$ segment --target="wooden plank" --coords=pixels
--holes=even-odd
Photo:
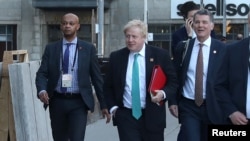
[[[44,111],[43,105],[37,97],[36,95],[35,78],[36,72],[41,63],[37,62],[30,62],[28,63],[23,63],[13,64],[9,65],[10,76],[10,80],[12,95],[12,100],[14,104],[13,106],[14,112],[14,116],[16,128],[16,134],[19,141],[53,141],[51,129],[50,124],[50,120],[48,115],[48,111]]]
[[[0,140],[3,141],[7,141],[9,126],[9,114],[10,106],[9,108],[8,104],[10,101],[9,94],[3,89],[8,89],[9,85],[7,85],[9,82],[8,78],[2,78],[1,90],[0,95]]]
[[[33,61],[31,62],[30,63],[30,75],[32,79],[31,78],[32,92],[32,97],[33,97],[35,113],[36,121],[37,128],[39,128],[38,139],[37,141],[53,141],[51,128],[50,121],[49,113],[49,109],[45,110],[42,103],[37,97],[37,92],[35,84],[35,80],[36,74],[37,71],[40,66],[40,61]]]
[[[37,136],[36,135],[36,129],[34,124],[33,126],[34,120],[34,108],[32,104],[32,99],[30,98],[31,88],[26,84],[30,84],[30,80],[29,75],[26,75],[23,73],[29,74],[29,70],[27,66],[29,65],[24,65],[20,66],[20,64],[11,64],[10,66],[9,64],[10,81],[12,96],[14,116],[16,128],[16,134],[18,138],[19,141],[23,141],[36,140]],[[18,125],[17,122],[21,122]],[[28,113],[29,111],[29,114],[25,114]],[[27,78],[26,79],[26,80],[23,79]]]
[[[23,102],[23,97],[20,92],[21,90],[21,85],[20,78],[17,76],[19,75],[18,72],[19,72],[18,67],[14,65],[10,65],[9,67],[10,79],[9,81],[12,93],[11,97],[13,102],[13,110],[14,124],[16,128],[15,127],[16,136],[17,137],[19,141],[23,141],[25,138],[25,131],[24,126],[22,126],[23,121],[24,123],[25,118],[23,117],[23,113],[18,109],[22,109],[24,107],[21,104],[22,100]],[[12,89],[12,88],[16,88],[17,89]],[[17,127],[18,130],[16,130]],[[16,83],[13,83],[14,82]]]

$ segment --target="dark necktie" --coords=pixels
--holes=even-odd
[[[197,106],[200,106],[203,102],[203,55],[202,50],[203,44],[200,43],[199,45],[199,49],[196,68],[195,84],[195,102]]]
[[[138,64],[137,59],[139,55],[140,54],[136,54],[135,53],[134,58],[132,73],[132,88],[131,92],[132,98],[132,115],[137,119],[139,119],[141,116],[142,115],[141,110],[140,98],[139,81],[139,68]]]
[[[71,43],[66,43],[67,48],[66,49],[63,56],[63,61],[62,66],[63,74],[67,74],[68,73],[69,61],[69,56],[70,52],[69,47],[73,44]],[[66,92],[67,90],[67,88],[66,87],[62,87],[61,85],[61,92]]]

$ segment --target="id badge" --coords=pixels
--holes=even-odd
[[[71,87],[72,85],[72,75],[70,74],[63,74],[62,77],[62,87]]]

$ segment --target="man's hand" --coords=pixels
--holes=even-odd
[[[248,121],[245,115],[242,113],[238,111],[237,111],[233,113],[229,116],[229,117],[234,125],[247,125]]]
[[[158,104],[164,99],[164,95],[162,91],[163,90],[155,90],[155,94],[156,92],[155,96],[151,95],[151,100],[153,103],[157,103]]]
[[[43,103],[48,105],[49,103],[49,97],[47,92],[45,91],[41,91],[43,92],[39,93],[39,98],[42,103],[43,101]]]
[[[109,113],[107,109],[103,109],[102,112],[103,117],[104,117],[106,116],[107,120],[106,118],[106,123],[109,123],[111,119],[111,115]]]
[[[178,118],[178,106],[176,105],[171,105],[169,108],[170,113],[175,117]]]
[[[186,29],[187,35],[190,37],[192,37],[193,31],[192,24],[193,26],[193,20],[191,19],[186,19],[185,27]]]

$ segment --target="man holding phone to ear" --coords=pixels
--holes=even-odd
[[[186,1],[181,7],[180,12],[183,17],[183,18],[185,22],[184,26],[183,26],[177,30],[172,34],[172,42],[171,47],[172,57],[174,57],[176,53],[175,53],[177,45],[180,41],[185,41],[192,38],[196,37],[196,35],[193,30],[192,26],[193,22],[193,17],[194,13],[196,13],[200,8],[201,7],[192,1]],[[213,30],[211,33],[211,37],[214,38],[215,38],[215,34]]]
[[[226,45],[222,42],[216,39],[211,38],[211,32],[214,27],[214,19],[212,13],[205,9],[202,9],[197,11],[194,15],[193,20],[193,28],[197,36],[189,41],[189,45],[188,45],[185,57],[183,60],[182,53],[182,48],[180,47],[182,44],[177,45],[176,55],[173,62],[176,67],[177,75],[179,83],[178,91],[175,98],[169,100],[168,102],[170,111],[173,116],[178,118],[180,124],[181,124],[179,133],[176,141],[208,141],[208,125],[212,124],[224,124],[226,119],[223,119],[222,111],[218,103],[216,96],[214,92],[214,83],[217,76],[217,71],[219,68],[219,63],[223,56],[225,55]]]

